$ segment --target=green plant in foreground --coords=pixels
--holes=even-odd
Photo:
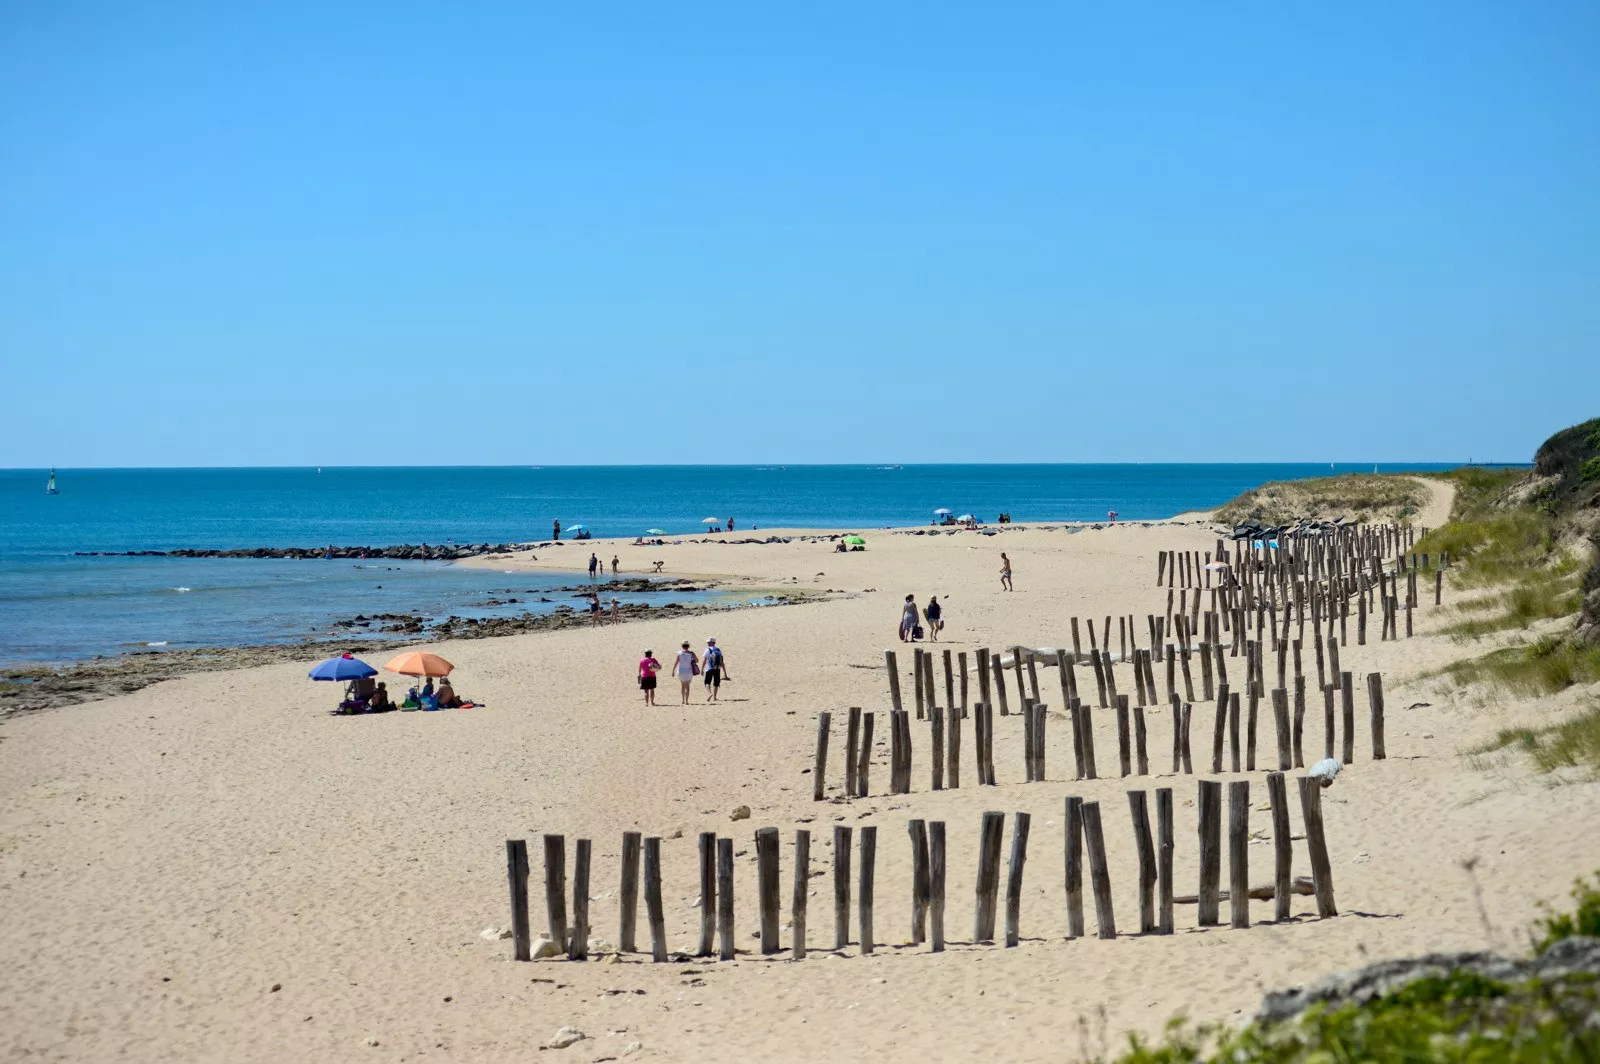
[[[1365,1004],[1315,1006],[1292,1021],[1268,1025],[1255,1022],[1237,1030],[1222,1024],[1192,1026],[1175,1019],[1158,1042],[1130,1036],[1128,1049],[1115,1059],[1116,1064],[1351,1064],[1366,1061],[1443,1061],[1464,1064],[1521,1064],[1600,1060],[1600,1030],[1587,1022],[1600,1006],[1596,979],[1579,975],[1559,980],[1505,983],[1465,969],[1419,979]],[[1600,875],[1593,885],[1580,879],[1573,892],[1575,910],[1571,914],[1550,912],[1536,927],[1538,953],[1575,934],[1600,934]]]
[[[1528,755],[1539,769],[1546,772],[1561,768],[1587,767],[1595,778],[1600,778],[1600,702],[1596,702],[1567,720],[1539,728],[1521,727],[1502,729],[1495,738],[1473,752],[1479,754],[1485,754],[1513,747]]]
[[[1600,937],[1600,873],[1591,882],[1584,878],[1577,879],[1571,892],[1575,909],[1569,913],[1558,913],[1545,906],[1546,915],[1535,925],[1536,932],[1542,931],[1542,935],[1534,942],[1535,953],[1542,954],[1557,942],[1575,935]]]

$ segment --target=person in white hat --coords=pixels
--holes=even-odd
[[[720,683],[725,679],[732,679],[727,674],[725,653],[717,646],[715,638],[709,638],[703,658],[703,669],[704,681],[707,692],[707,703],[717,702],[720,690]]]

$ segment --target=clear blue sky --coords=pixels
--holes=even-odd
[[[231,464],[1524,459],[1547,433],[1600,412],[1600,3],[1434,2],[1306,4],[576,3],[92,3],[14,0],[0,7],[0,362],[7,398],[0,466]]]

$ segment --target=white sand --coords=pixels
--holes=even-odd
[[[830,793],[840,790],[843,707],[886,708],[882,648],[892,645],[903,594],[946,598],[949,647],[1068,644],[1067,618],[1164,609],[1153,579],[1158,549],[1212,546],[1204,526],[1120,527],[1097,530],[917,537],[868,532],[869,552],[839,556],[818,545],[617,547],[629,572],[663,556],[671,573],[725,573],[762,587],[797,584],[851,593],[827,603],[439,645],[483,709],[342,719],[326,714],[335,692],[306,680],[302,664],[190,676],[118,698],[7,721],[0,735],[0,1056],[34,1060],[526,1060],[564,1024],[590,1037],[550,1059],[596,1061],[641,1041],[637,1060],[1066,1059],[1132,1031],[1155,1032],[1173,1012],[1225,1020],[1253,1007],[1262,991],[1379,957],[1433,949],[1517,945],[1538,900],[1561,900],[1572,878],[1600,864],[1587,826],[1600,822],[1600,786],[1531,775],[1521,764],[1472,762],[1459,754],[1509,720],[1539,720],[1576,702],[1578,691],[1536,705],[1453,693],[1417,673],[1478,649],[1430,636],[1345,650],[1346,669],[1385,674],[1389,760],[1368,761],[1365,696],[1358,696],[1358,759],[1323,798],[1341,917],[1318,922],[1312,898],[1296,897],[1293,923],[1196,931],[1193,907],[1179,907],[1175,936],[1137,937],[1135,858],[1124,793],[1133,785],[1175,787],[1178,884],[1196,880],[1194,779],[1171,776],[1169,713],[1148,711],[1153,777],[1117,780],[1113,714],[1096,714],[1100,781],[1072,784],[1067,726],[1051,721],[1049,783],[1024,785],[1018,718],[998,721],[997,788],[976,788],[968,721],[961,790],[930,793],[926,726],[914,724],[914,794],[887,798],[887,732],[880,728],[872,798],[840,805],[810,801],[816,711],[836,712]],[[509,941],[482,941],[481,929],[508,924],[503,840],[527,837],[533,860],[533,926],[544,928],[539,833],[594,839],[594,934],[615,943],[617,858],[624,829],[662,835],[671,947],[692,950],[697,932],[695,832],[720,830],[737,840],[739,946],[755,947],[754,829],[781,827],[786,906],[793,828],[810,826],[814,873],[829,868],[832,824],[878,824],[877,955],[673,963],[511,963]],[[987,809],[1014,812],[1034,814],[1019,948],[970,945],[976,828]],[[1121,938],[1064,941],[1061,804],[1070,793],[1101,801]],[[909,947],[908,818],[945,819],[949,824],[948,953]],[[646,645],[663,658],[685,637],[699,647],[717,635],[734,676],[722,705],[680,707],[670,679],[655,710],[641,707],[632,667]],[[831,880],[817,876],[809,921],[813,950],[832,943]],[[1208,768],[1212,705],[1195,706],[1195,767]],[[1252,846],[1252,882],[1270,880],[1271,843]],[[999,551],[1013,558],[1017,592],[998,589]],[[1308,754],[1321,750],[1320,700],[1308,715]],[[1249,775],[1254,802],[1266,802],[1264,771]],[[1269,712],[1262,729],[1263,763],[1275,749]],[[1059,709],[1055,669],[1040,684]],[[730,824],[729,809],[751,806],[753,819]],[[580,567],[583,544],[558,549]],[[1429,608],[1422,633],[1444,619]]]

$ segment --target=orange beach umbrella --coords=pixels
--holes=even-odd
[[[384,669],[404,675],[428,677],[443,677],[450,674],[454,666],[444,658],[428,652],[413,651],[399,655],[385,664]]]

